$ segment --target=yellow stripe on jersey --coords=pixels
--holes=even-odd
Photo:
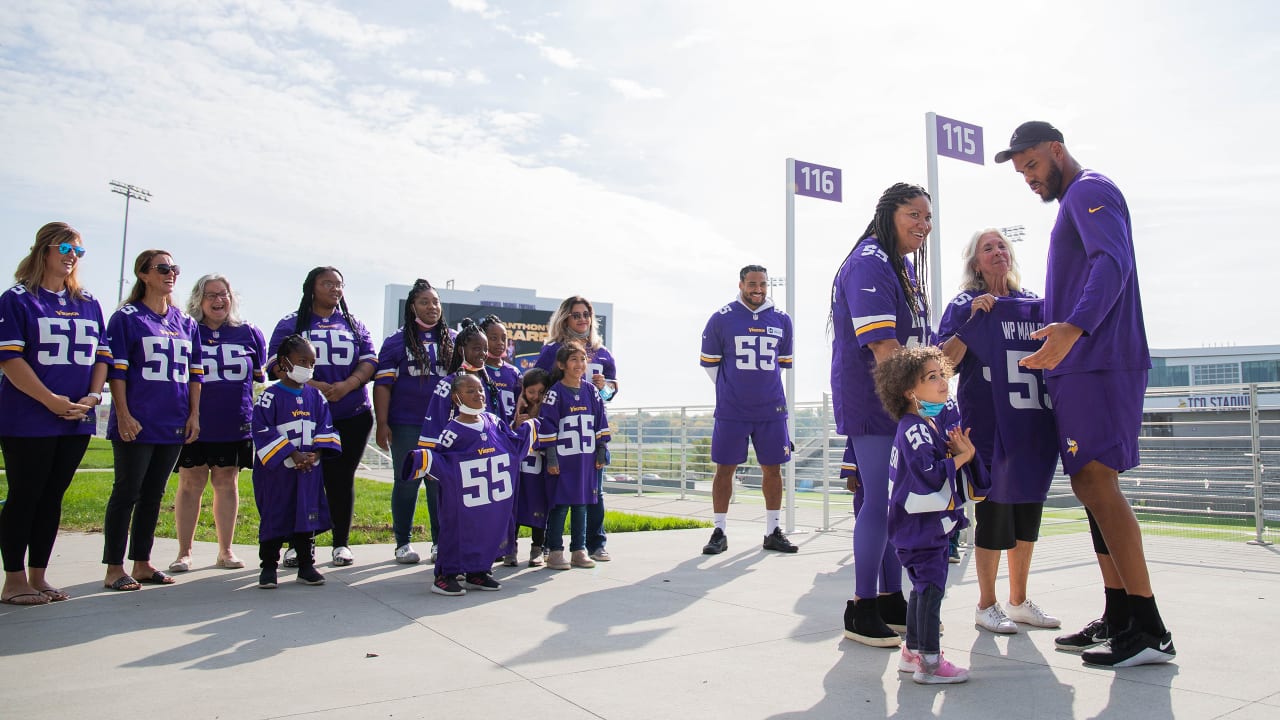
[[[700,359],[701,362],[713,365],[717,365],[721,362],[722,356],[716,356],[701,354]]]
[[[892,320],[886,320],[865,325],[856,329],[855,334],[859,336],[872,331],[882,329],[896,329],[896,321]]]
[[[279,437],[276,442],[258,451],[259,457],[264,465],[270,462],[272,458],[278,454],[284,447],[292,447],[292,444],[284,437]]]
[[[22,344],[6,344],[4,345],[0,345],[0,351],[19,352],[23,351],[24,345]]]

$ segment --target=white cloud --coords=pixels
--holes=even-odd
[[[422,82],[443,87],[452,87],[457,80],[457,74],[450,70],[410,68],[403,68],[396,74],[404,79]]]
[[[634,81],[620,78],[611,78],[609,82],[610,86],[624,97],[630,100],[645,100],[660,99],[667,96],[661,88],[647,88]]]
[[[466,72],[466,81],[471,84],[476,85],[484,85],[490,83],[485,73],[478,69],[472,69]]]
[[[566,69],[573,69],[581,66],[581,60],[575,56],[572,52],[566,49],[543,45],[538,45],[540,53],[543,57],[553,64]]]

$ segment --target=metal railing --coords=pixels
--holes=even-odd
[[[1280,540],[1280,382],[1242,385],[1149,389],[1140,441],[1143,464],[1120,475],[1121,486],[1146,530],[1164,534],[1270,543]],[[659,493],[709,499],[714,466],[710,459],[713,406],[657,406],[635,408],[609,407],[611,461],[604,484],[607,493]],[[822,507],[820,529],[832,528],[833,514],[847,515],[851,498],[838,474],[846,438],[836,434],[830,401],[825,394],[822,402],[796,403],[794,443],[796,506]],[[1046,525],[1086,528],[1083,510],[1071,490],[1069,478],[1060,473],[1052,482],[1045,512]],[[752,456],[735,475],[734,496],[757,495],[762,476]]]

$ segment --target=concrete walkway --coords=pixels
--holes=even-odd
[[[229,571],[213,568],[214,546],[198,544],[197,570],[180,576],[178,585],[122,594],[102,589],[101,536],[66,534],[59,539],[49,577],[73,595],[72,601],[31,608],[0,607],[0,703],[4,718],[166,716],[197,718],[541,717],[570,718],[916,718],[1280,718],[1280,678],[1270,652],[1280,645],[1280,556],[1275,549],[1241,544],[1152,538],[1148,544],[1153,579],[1180,656],[1174,664],[1113,671],[1082,667],[1078,657],[1053,650],[1053,630],[1033,630],[1009,637],[979,633],[971,623],[977,595],[970,555],[954,569],[943,611],[945,652],[974,673],[968,685],[922,688],[896,672],[896,654],[841,640],[841,617],[853,584],[849,529],[794,534],[801,553],[788,557],[759,550],[763,510],[743,502],[731,509],[728,553],[702,556],[707,530],[617,534],[609,542],[616,561],[572,572],[496,567],[503,590],[451,598],[428,594],[430,567],[396,565],[389,546],[357,546],[355,567],[322,569],[330,583],[316,588],[293,584],[290,570],[278,591],[256,589],[256,569]],[[1086,534],[1043,539],[1033,567],[1031,596],[1074,630],[1100,612],[1102,595]],[[610,495],[615,508],[664,514],[707,515],[707,502]],[[172,558],[177,543],[160,539],[154,556],[161,568]],[[246,561],[257,551],[237,548]]]

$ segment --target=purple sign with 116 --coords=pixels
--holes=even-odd
[[[936,120],[936,136],[937,154],[977,164],[984,165],[982,127],[937,115]]]
[[[841,169],[802,162],[797,160],[794,164],[795,171],[793,181],[796,194],[838,202],[842,202],[841,179]]]

